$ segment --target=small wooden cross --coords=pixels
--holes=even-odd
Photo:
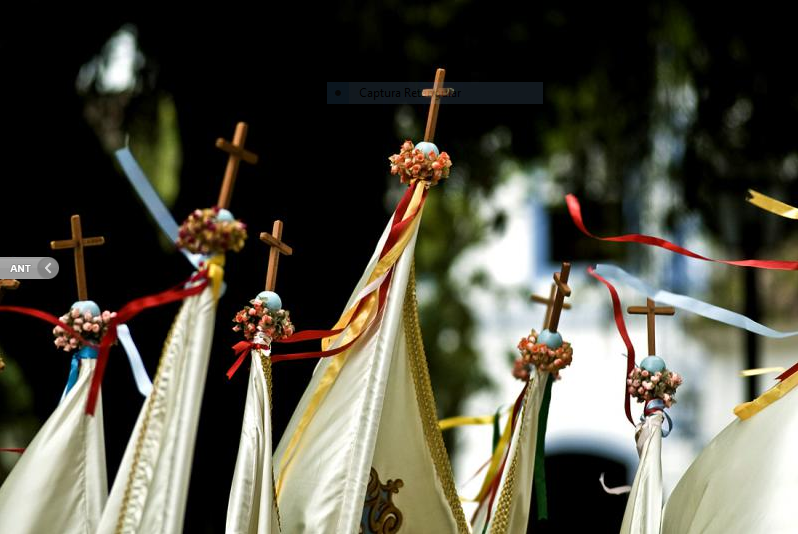
[[[0,279],[0,301],[2,301],[3,295],[6,290],[14,290],[18,288],[20,284],[19,281],[12,279]]]
[[[546,305],[546,312],[542,328],[544,329],[548,328],[555,299],[557,284],[551,283],[550,294],[548,298],[537,295],[531,295],[530,300],[537,303]],[[567,303],[563,303],[563,309],[567,310],[571,308],[571,305]]]
[[[643,314],[647,315],[648,348],[649,355],[655,355],[655,319],[656,315],[667,315],[671,316],[675,314],[675,308],[670,306],[666,307],[656,307],[653,299],[647,298],[646,306],[629,306],[627,310],[628,314]]]
[[[274,291],[276,284],[277,273],[279,260],[279,256],[281,253],[289,256],[293,254],[293,249],[289,246],[281,241],[283,228],[283,222],[278,220],[274,222],[272,234],[263,231],[260,235],[260,239],[269,245],[270,249],[267,275],[265,289],[268,291]]]
[[[244,149],[244,144],[246,139],[248,128],[247,124],[243,122],[238,122],[235,131],[232,143],[222,138],[218,138],[216,142],[216,147],[230,154],[224,176],[224,180],[220,192],[217,204],[220,208],[229,208],[240,162],[242,160],[253,165],[259,160],[257,155]]]
[[[452,92],[452,88],[444,88],[445,69],[437,69],[433,89],[423,89],[422,96],[427,97],[431,97],[430,105],[426,127],[424,141],[429,142],[433,142],[437,122],[440,100],[441,97],[449,96]]]
[[[564,306],[564,298],[571,295],[571,289],[567,284],[569,276],[571,264],[568,262],[563,262],[559,273],[554,273],[553,277],[556,288],[552,310],[549,319],[547,327],[549,331],[553,333],[557,332],[561,312]]]
[[[74,249],[75,268],[79,300],[88,300],[84,258],[83,251],[84,247],[104,245],[104,237],[96,237],[84,238],[82,232],[81,224],[79,215],[72,215],[71,222],[72,239],[56,241],[51,241],[51,249],[55,250],[64,249]]]

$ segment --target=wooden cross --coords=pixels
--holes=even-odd
[[[675,308],[670,306],[666,307],[656,307],[653,299],[647,298],[646,306],[629,306],[627,310],[628,314],[643,314],[647,315],[648,348],[649,355],[655,355],[655,319],[656,315],[667,315],[671,316],[675,314]]]
[[[571,289],[567,284],[569,276],[571,264],[568,262],[563,262],[559,273],[554,273],[553,277],[556,288],[552,310],[549,319],[547,327],[549,331],[553,333],[557,332],[561,312],[564,306],[564,298],[571,295]]]
[[[268,291],[274,291],[276,284],[277,273],[280,253],[290,256],[293,252],[292,248],[281,241],[283,228],[283,222],[278,220],[274,222],[272,234],[263,231],[260,235],[260,239],[269,245],[270,249],[267,276],[265,289]]]
[[[422,96],[427,97],[431,97],[430,105],[426,127],[424,141],[428,142],[432,142],[434,137],[439,109],[440,99],[442,97],[448,96],[452,93],[452,89],[443,87],[445,75],[445,69],[437,69],[433,89],[423,89]]]
[[[84,238],[82,232],[81,224],[79,215],[72,215],[71,222],[72,239],[56,241],[51,241],[51,249],[55,250],[64,249],[74,249],[75,268],[79,300],[88,300],[87,291],[85,268],[83,252],[84,247],[104,245],[104,237],[96,237]]]
[[[240,162],[242,160],[253,165],[259,160],[257,155],[244,149],[244,144],[246,139],[248,128],[247,124],[243,122],[238,122],[235,131],[232,143],[222,138],[218,138],[216,142],[216,147],[230,154],[224,176],[224,180],[220,192],[217,204],[220,208],[229,208]]]
[[[0,301],[2,301],[3,295],[6,290],[14,290],[18,288],[20,284],[19,281],[11,279],[0,279]]]
[[[555,283],[551,283],[550,294],[548,298],[537,295],[531,295],[530,300],[537,303],[546,305],[546,312],[542,328],[547,329],[550,321],[554,303],[555,303],[555,298],[557,286]],[[563,303],[563,309],[567,310],[571,308],[571,305],[567,303]]]

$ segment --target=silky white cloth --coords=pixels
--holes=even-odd
[[[251,350],[250,374],[238,453],[228,504],[226,534],[276,534],[280,532],[278,515],[276,507],[272,463],[271,406],[269,395],[270,388],[264,373],[261,357],[269,357],[270,351]]]
[[[501,477],[490,520],[488,532],[492,534],[512,534],[518,532],[526,532],[532,495],[539,415],[540,409],[545,391],[545,385],[549,375],[536,369],[526,388],[520,414],[512,436],[506,465]],[[485,516],[483,512],[476,518],[472,526],[473,532],[483,532]],[[495,521],[500,516],[508,520]],[[480,512],[487,511],[484,505]]]
[[[66,534],[94,534],[108,495],[104,438],[102,401],[99,396],[94,416],[85,415],[85,408],[96,359],[81,359],[78,380],[40,430],[20,458],[0,489],[0,534],[38,534],[54,532]]]
[[[381,321],[365,333],[352,348],[327,394],[319,404],[314,416],[301,434],[296,449],[288,450],[288,446],[325,373],[336,357],[326,358],[320,362],[275,452],[274,465],[282,531],[293,533],[334,534],[359,533],[367,487],[373,466],[382,484],[399,479],[403,482],[397,493],[391,493],[392,502],[402,515],[401,532],[457,532],[457,524],[446,498],[425,438],[413,380],[409,366],[402,312],[416,238],[415,234],[397,263]],[[366,283],[388,231],[387,228],[374,255],[353,293],[349,305]]]
[[[665,507],[662,532],[666,534],[791,533],[798,531],[798,525],[793,508],[798,497],[798,425],[796,419],[798,412],[798,389],[792,389],[781,398],[746,420],[736,419],[711,441],[688,469],[672,493]]]
[[[183,523],[199,415],[203,394],[215,321],[216,303],[211,284],[201,294],[190,297],[185,300],[174,322],[157,370],[152,389],[143,406],[124,455],[98,529],[98,534],[127,533],[154,534],[178,534],[183,532]]]
[[[661,528],[663,500],[661,457],[662,427],[664,416],[660,413],[655,413],[645,418],[642,424],[638,425],[637,446],[640,460],[631,491],[629,495],[620,532],[622,534],[659,534]]]

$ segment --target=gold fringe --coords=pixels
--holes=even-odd
[[[135,446],[135,450],[132,462],[132,467],[129,473],[122,501],[115,531],[118,534],[124,534],[124,528],[123,519],[126,515],[133,483],[133,479],[136,472],[136,465],[139,463],[144,440],[147,435],[153,405],[154,393],[158,388],[161,378],[161,368],[164,357],[166,356],[167,348],[170,344],[177,321],[173,321],[163,346],[161,355],[150,395],[147,399],[147,405],[146,410],[139,435]]]
[[[258,350],[262,369],[266,380],[268,392],[268,408],[271,412],[272,406],[272,363],[270,357],[265,355],[263,350]],[[281,521],[277,499],[276,489],[273,468],[272,470],[272,484],[274,509],[277,518],[278,526],[281,527]],[[271,434],[271,426],[269,431]],[[271,416],[270,418],[270,425],[271,423]],[[269,454],[271,451],[267,451]]]
[[[524,403],[524,411],[518,416],[522,418],[520,422],[519,435],[516,442],[516,446],[495,512],[491,521],[490,534],[506,534],[508,528],[510,509],[512,502],[514,491],[516,469],[518,456],[521,442],[525,437],[525,425],[527,410],[532,396],[530,390],[533,382],[529,382],[526,388]],[[537,373],[536,379],[540,379],[541,373]]]
[[[435,404],[418,316],[415,283],[415,267],[414,262],[411,267],[403,308],[405,334],[411,373],[413,378],[418,406],[421,416],[425,438],[436,469],[436,473],[457,524],[459,534],[466,534],[470,532],[454,482],[452,469],[439,426]]]

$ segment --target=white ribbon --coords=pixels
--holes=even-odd
[[[133,340],[128,325],[122,324],[117,326],[117,336],[127,355],[134,378],[139,392],[146,398],[152,389],[152,383],[145,368],[139,352]]]
[[[700,300],[656,288],[631,275],[615,265],[598,264],[594,271],[604,278],[612,282],[625,285],[655,301],[685,310],[704,317],[767,337],[781,339],[798,335],[798,331],[783,332],[772,329],[757,322],[743,315],[724,308],[719,307]]]

